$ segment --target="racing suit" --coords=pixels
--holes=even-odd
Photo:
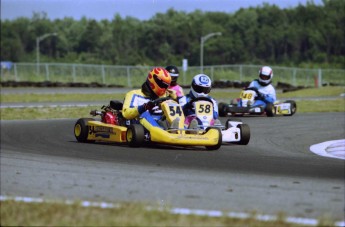
[[[276,93],[275,88],[271,85],[273,84],[269,84],[265,86],[261,85],[258,80],[254,80],[249,84],[248,88],[257,88],[259,92],[258,96],[255,101],[254,104],[254,106],[266,106],[266,103],[274,103],[276,100]]]
[[[183,106],[183,110],[185,117],[186,115],[185,124],[186,126],[189,125],[193,118],[194,120],[195,116],[195,111],[190,104],[189,104],[191,100],[195,99],[195,98],[192,93],[190,93],[178,99],[179,103]],[[217,101],[210,96],[207,96],[213,104],[213,121],[219,118],[218,110],[218,106]]]
[[[176,93],[176,95],[178,98],[184,96],[183,88],[179,85],[175,84],[177,85],[169,86],[169,88],[167,89],[174,90]]]
[[[148,87],[146,83],[142,84],[142,89],[132,90],[126,94],[122,110],[122,114],[125,119],[133,121],[137,124],[139,116],[143,117],[147,120],[154,126],[162,127],[163,129],[167,126],[163,122],[162,118],[163,114],[161,109],[157,106],[152,107],[152,111],[147,111],[147,110],[144,104],[148,104],[149,102],[154,100],[158,98],[158,97],[150,92]],[[165,97],[169,96],[173,99],[177,99],[175,92],[168,89],[167,90]]]
[[[123,117],[130,120],[136,118],[145,111],[143,104],[153,100],[151,98],[143,93],[142,89],[136,89],[138,90],[133,90],[127,93],[125,97],[122,112]]]

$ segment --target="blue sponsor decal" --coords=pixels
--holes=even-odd
[[[151,125],[156,127],[160,127],[155,118],[147,111],[145,111],[145,112],[141,114],[141,117],[146,119]],[[157,116],[160,118],[161,118],[161,116]]]
[[[199,80],[202,84],[208,84],[209,82],[209,78],[206,76],[201,76],[200,75]]]
[[[96,132],[95,137],[107,138],[110,138],[110,135],[108,134],[97,133]]]

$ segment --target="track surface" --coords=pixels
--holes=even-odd
[[[177,207],[244,212],[256,211],[260,213],[277,215],[280,211],[289,216],[316,218],[323,216],[344,220],[345,166],[344,160],[323,157],[315,155],[308,150],[311,145],[329,140],[345,139],[345,122],[344,113],[297,114],[291,117],[257,117],[241,118],[251,127],[251,140],[247,146],[233,145],[223,145],[220,150],[211,152],[202,147],[190,148],[155,146],[148,146],[138,149],[129,148],[125,145],[103,144],[87,144],[77,143],[73,134],[73,127],[76,119],[28,121],[1,121],[1,195],[40,197],[52,199],[74,199],[115,202],[133,201]]]

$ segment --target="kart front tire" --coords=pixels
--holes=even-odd
[[[273,103],[267,103],[266,106],[265,110],[267,117],[274,117],[275,115],[275,108]]]
[[[88,121],[94,121],[94,119],[90,118],[80,118],[80,120],[79,118],[75,124],[74,129],[74,133],[75,137],[79,143],[80,142],[85,143],[90,142],[94,142],[93,140],[89,140],[87,139],[89,131]]]
[[[288,100],[283,103],[290,103],[290,114],[286,114],[283,116],[291,116],[295,114],[297,110],[297,106],[295,101],[291,100]]]
[[[215,145],[210,146],[206,146],[206,149],[209,150],[217,150],[221,147],[222,143],[222,135],[221,130],[220,128],[212,127],[208,127],[206,130],[207,133],[210,129],[214,129],[218,130],[219,135],[218,139],[218,143]]]
[[[220,102],[218,105],[218,110],[220,118],[221,117],[226,117],[228,113],[227,110],[227,108],[228,104]]]
[[[247,145],[249,143],[250,139],[250,129],[248,125],[246,124],[240,124],[237,126],[240,130],[241,140],[238,142],[236,143],[242,145]]]
[[[139,124],[133,124],[129,126],[126,133],[126,138],[127,142],[130,147],[139,147],[144,143],[145,135],[145,131],[143,126]]]

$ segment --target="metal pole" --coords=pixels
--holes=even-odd
[[[205,38],[201,37],[201,41],[200,46],[201,44],[200,49],[200,61],[201,73],[203,73],[203,51],[204,39]]]
[[[203,73],[203,55],[204,53],[203,48],[205,41],[213,36],[219,35],[223,35],[222,34],[221,32],[217,32],[215,33],[210,33],[205,36],[201,37],[200,48],[200,63],[201,73]]]
[[[38,77],[39,75],[39,37],[37,37],[36,40],[36,71]]]
[[[57,33],[49,33],[45,34],[41,36],[36,38],[36,66],[37,73],[38,77],[40,73],[39,67],[40,63],[40,56],[39,58],[40,52],[40,45],[39,47],[40,41],[41,41],[50,36],[57,36]]]
[[[322,86],[322,70],[320,69],[318,69],[318,88],[321,88]]]

